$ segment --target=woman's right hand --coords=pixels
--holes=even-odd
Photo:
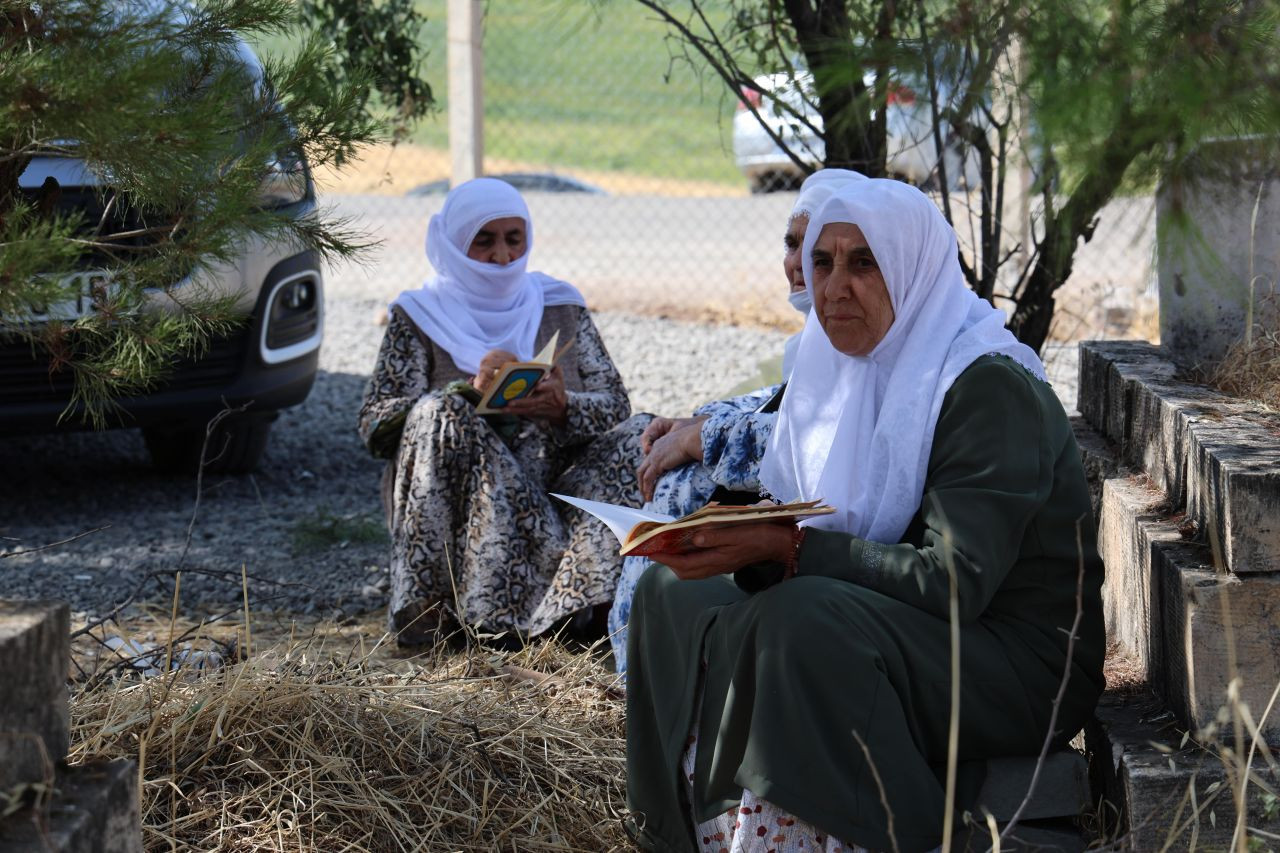
[[[496,349],[489,352],[482,358],[476,376],[472,377],[471,384],[478,390],[483,393],[503,365],[509,362],[520,361],[512,352]]]
[[[641,450],[647,456],[651,451],[655,443],[661,438],[671,432],[687,426],[699,425],[708,418],[704,415],[685,418],[677,418],[655,417],[646,427],[641,436]]]

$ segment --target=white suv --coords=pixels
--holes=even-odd
[[[751,104],[771,130],[811,168],[819,168],[825,161],[825,141],[804,122],[821,132],[823,117],[814,109],[813,80],[811,73],[801,70],[793,74],[783,72],[758,76],[753,79],[760,90],[773,95],[763,98],[759,91],[743,86],[733,123],[733,145],[736,164],[746,177],[753,192],[796,188],[806,175],[768,133],[747,105]],[[886,113],[887,173],[925,187],[933,179],[937,164],[930,104],[908,86],[897,82],[891,86]],[[948,179],[952,186],[976,187],[981,181],[976,155],[962,158],[953,145],[946,146]],[[863,78],[868,88],[874,85],[874,75]],[[795,114],[805,117],[803,123]]]
[[[234,334],[212,341],[203,357],[177,363],[166,382],[150,394],[118,401],[119,406],[107,413],[110,427],[141,427],[153,459],[161,468],[190,470],[198,463],[209,420],[225,409],[240,410],[219,420],[207,453],[207,468],[227,473],[254,469],[266,445],[271,425],[280,409],[301,403],[307,397],[316,376],[323,329],[323,285],[318,255],[284,242],[252,241],[243,248],[236,262],[202,274],[199,281],[178,284],[236,296],[245,319]],[[23,339],[0,335],[0,434],[86,428],[85,419],[75,412],[64,418],[72,394],[73,376]],[[89,223],[105,219],[114,232],[135,231],[136,216],[123,205],[104,209],[101,179],[76,158],[37,155],[20,178],[20,189],[34,198],[53,180],[59,209],[81,213]],[[294,157],[284,157],[273,165],[273,177],[262,186],[261,204],[302,218],[315,211],[314,187],[305,163]],[[80,297],[64,304],[34,307],[34,318],[70,318],[95,310],[95,296],[111,283],[92,255],[84,258],[84,271],[75,276],[80,286]],[[240,59],[257,71],[257,58],[242,45]],[[157,297],[155,310],[165,310]]]

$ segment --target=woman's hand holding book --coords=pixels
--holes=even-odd
[[[562,369],[558,365],[539,380],[530,393],[507,404],[504,409],[505,413],[522,417],[545,420],[556,425],[563,425],[567,416],[567,394]]]

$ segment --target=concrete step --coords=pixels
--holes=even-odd
[[[1193,543],[1164,543],[1154,548],[1154,569],[1161,582],[1162,623],[1164,627],[1163,667],[1157,685],[1170,708],[1194,731],[1205,732],[1211,725],[1218,729],[1217,737],[1231,737],[1230,717],[1233,704],[1245,707],[1265,740],[1274,745],[1280,744],[1280,706],[1265,714],[1280,681],[1280,575],[1237,575],[1213,570],[1208,547]],[[1234,677],[1238,677],[1236,703],[1229,700],[1229,687]]]
[[[3,680],[3,699],[0,703],[0,791],[10,790],[19,785],[47,781],[55,766],[67,753],[69,741],[69,711],[66,685],[69,656],[69,611],[66,603],[46,601],[0,601],[0,673]]]
[[[1101,506],[1102,486],[1105,481],[1118,475],[1121,469],[1116,445],[1106,440],[1079,415],[1072,415],[1070,421],[1081,455],[1086,478],[1089,488],[1095,526],[1099,523]]]
[[[1235,787],[1218,754],[1189,742],[1183,744],[1181,731],[1158,697],[1141,687],[1121,693],[1108,691],[1101,700],[1094,721],[1084,730],[1094,794],[1103,802],[1099,811],[1102,835],[1111,842],[1104,849],[1141,851],[1190,850],[1229,850],[1236,823]],[[1252,764],[1254,783],[1244,789],[1248,832],[1280,833],[1280,817],[1259,782],[1275,787],[1277,779],[1260,756]]]
[[[0,853],[16,853],[30,851],[48,851],[52,853],[141,853],[143,848],[138,808],[137,767],[133,761],[120,759],[107,762],[61,768],[56,776],[57,795],[43,809],[27,808],[0,821]]]
[[[1144,677],[1153,683],[1163,677],[1165,638],[1161,592],[1154,563],[1156,543],[1182,541],[1176,520],[1170,518],[1164,494],[1140,478],[1119,477],[1106,480],[1102,486],[1101,513],[1098,531],[1098,549],[1105,565],[1103,588],[1103,605],[1108,639],[1120,645],[1142,668]]]
[[[1084,418],[1108,440],[1116,444],[1123,462],[1148,474],[1155,484],[1202,529],[1206,541],[1217,542],[1225,567],[1238,574],[1280,571],[1280,419],[1252,405],[1203,387],[1176,380],[1176,368],[1159,347],[1142,342],[1082,342],[1081,347],[1079,408]]]
[[[1078,817],[1090,804],[1087,762],[1081,754],[1071,750],[1050,752],[1041,766],[1035,789],[1021,817],[1025,821],[1063,817]],[[974,813],[983,814],[989,812],[999,822],[1009,821],[1014,817],[1031,787],[1031,782],[1036,771],[1037,757],[1007,757],[988,760],[986,777],[977,799]]]
[[[1209,548],[1180,535],[1178,518],[1166,515],[1162,493],[1135,478],[1114,478],[1105,482],[1098,548],[1106,565],[1103,597],[1108,636],[1141,665],[1144,675],[1188,729],[1199,732],[1214,724],[1228,701],[1228,687],[1234,676],[1239,678],[1238,696],[1270,743],[1280,743],[1280,707],[1262,719],[1280,676],[1280,575],[1238,575],[1213,570]]]
[[[1029,853],[1083,853],[1087,848],[1086,838],[1078,824],[1070,820],[1055,819],[1020,822],[1001,843],[1001,852],[1022,851]],[[990,830],[985,827],[968,827],[951,847],[951,853],[989,853],[993,848],[993,840]],[[997,834],[1004,832],[1004,825],[997,825]]]

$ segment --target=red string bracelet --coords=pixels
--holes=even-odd
[[[784,569],[783,580],[794,577],[797,569],[799,552],[806,532],[806,528],[794,526],[792,530],[791,544],[792,544],[789,556],[785,564]]]

